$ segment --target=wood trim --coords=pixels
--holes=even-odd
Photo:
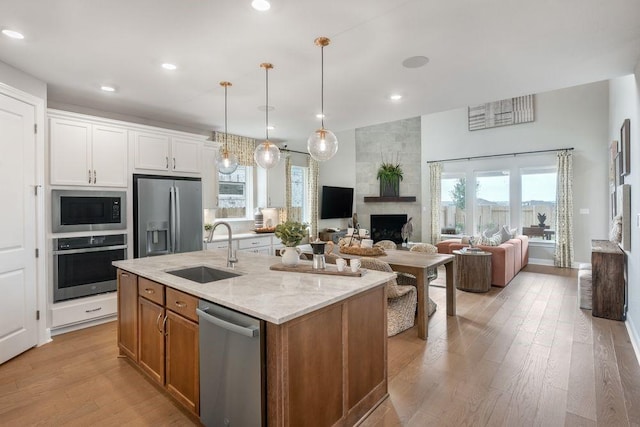
[[[416,202],[416,196],[390,197],[364,196],[364,203],[390,202]]]

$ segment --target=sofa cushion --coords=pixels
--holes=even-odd
[[[514,246],[514,270],[517,274],[522,268],[522,240],[513,238],[515,239],[509,239],[504,243],[510,244]]]

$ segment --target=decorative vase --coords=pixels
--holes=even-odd
[[[380,197],[399,197],[399,183],[400,185],[399,179],[391,180],[384,180],[380,179]]]
[[[282,264],[289,267],[294,267],[298,264],[301,251],[296,247],[286,247],[282,249],[281,248],[280,252],[282,259]]]

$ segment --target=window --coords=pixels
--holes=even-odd
[[[307,183],[308,179],[308,168],[297,166],[291,166],[291,211],[288,215],[289,219],[292,220],[302,222],[309,222],[308,207]]]
[[[441,234],[459,234],[465,232],[465,214],[466,196],[466,180],[464,175],[456,174],[447,174],[443,173],[441,180],[441,201],[440,222]]]
[[[556,204],[556,179],[557,173],[555,168],[540,168],[536,169],[523,169],[521,172],[521,190],[522,192],[521,217],[522,232],[533,240],[554,240],[555,228]]]
[[[247,218],[250,213],[252,192],[250,187],[252,180],[252,168],[245,166],[238,166],[237,170],[231,174],[224,174],[218,173],[218,208],[216,214],[216,218]]]
[[[510,223],[509,171],[493,171],[489,172],[480,172],[476,173],[476,193],[474,209],[474,222],[476,232],[481,233],[488,229],[493,229]]]

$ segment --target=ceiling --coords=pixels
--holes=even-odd
[[[320,112],[321,49],[313,44],[317,36],[328,36],[332,43],[324,49],[324,94],[325,126],[335,132],[495,100],[603,80],[632,73],[640,58],[640,1],[634,0],[465,0],[321,0],[272,0],[271,10],[262,13],[251,9],[250,0],[0,0],[0,28],[18,30],[26,36],[22,41],[0,36],[0,60],[47,83],[49,105],[71,105],[169,123],[199,131],[224,130],[224,91],[219,82],[227,79],[233,84],[228,93],[228,132],[261,139],[265,138],[265,86],[265,73],[259,63],[272,62],[275,68],[269,72],[270,121],[276,128],[269,133],[273,140],[287,142],[290,148],[305,147],[307,136],[321,124],[315,115]],[[421,68],[404,68],[401,61],[420,54],[431,59]],[[167,71],[160,67],[165,61],[178,65],[177,71]],[[117,92],[107,94],[99,89],[104,84],[116,86]],[[392,93],[404,95],[401,101],[389,101]]]

